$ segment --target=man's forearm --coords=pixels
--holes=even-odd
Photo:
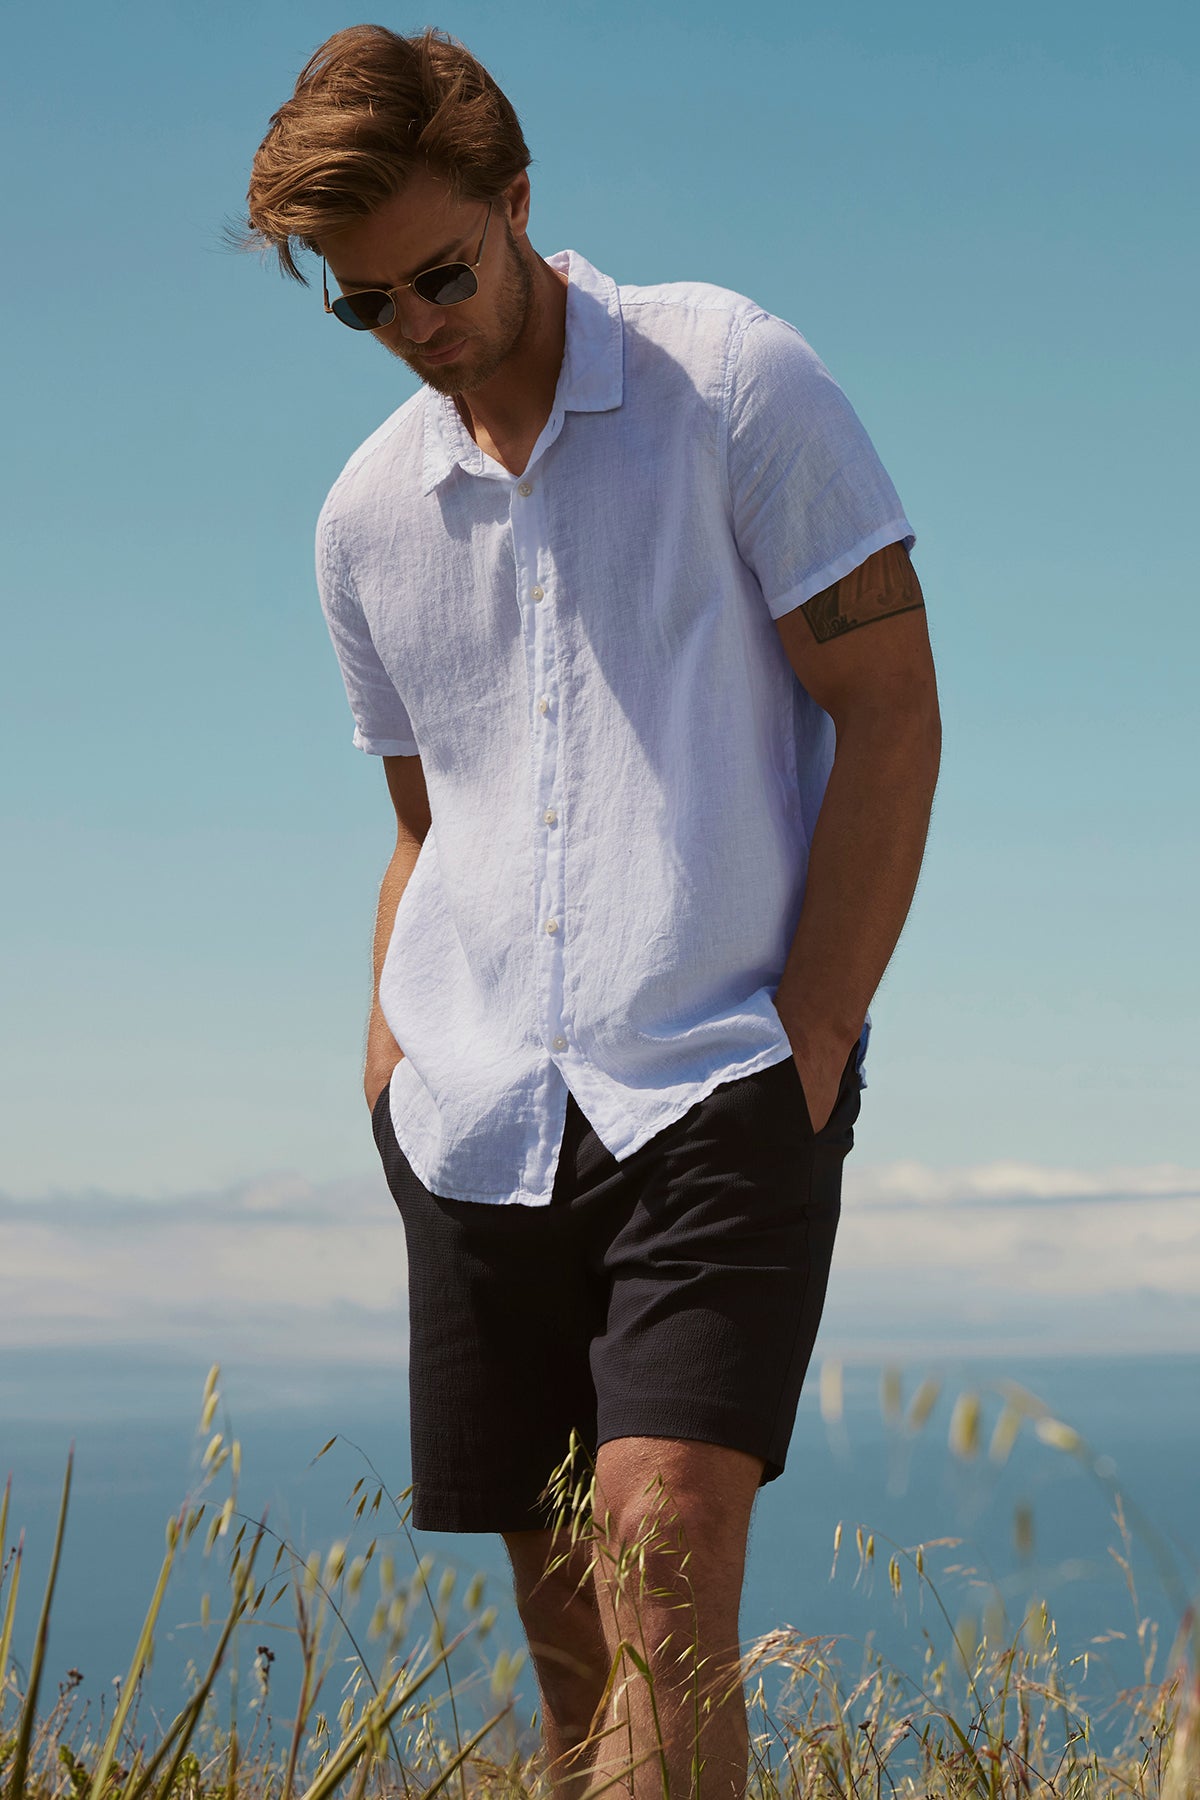
[[[932,693],[904,711],[871,711],[841,724],[833,767],[812,842],[803,908],[775,1001],[790,1039],[816,1125],[822,1124],[836,1097],[838,1076],[897,943],[915,891],[925,843],[940,754],[940,732],[936,701]]]
[[[381,883],[373,942],[373,980],[372,1003],[368,1021],[364,1078],[364,1090],[369,1105],[373,1105],[403,1054],[384,1018],[379,1001],[380,978],[400,901],[420,852],[420,843],[401,839],[392,855]]]

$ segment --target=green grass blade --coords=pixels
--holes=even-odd
[[[73,1470],[74,1448],[73,1444],[68,1455],[51,1561],[36,1634],[27,1689],[19,1723],[10,1776],[8,1800],[24,1800],[30,1746],[34,1728],[38,1696],[45,1657],[50,1615],[60,1563]]]
[[[23,1556],[24,1533],[21,1534],[9,1573],[10,1583],[3,1619],[0,1623],[0,1722],[3,1718],[8,1687],[9,1657]],[[0,1557],[2,1557],[6,1522],[8,1491],[6,1487],[4,1510],[0,1514]]]
[[[368,1724],[373,1731],[383,1732],[397,1715],[448,1660],[456,1648],[470,1635],[472,1627],[467,1626],[426,1667],[383,1707],[373,1704],[364,1717],[354,1737],[342,1745],[304,1794],[301,1800],[328,1800],[333,1791],[368,1748],[370,1737]]]
[[[168,1528],[168,1547],[134,1653],[107,1736],[93,1770],[88,1800],[99,1800],[107,1784],[119,1741],[134,1700],[139,1680],[152,1649],[154,1630],[183,1531],[183,1515],[177,1520],[172,1520]]]
[[[329,1800],[329,1796],[367,1749],[369,1740],[366,1732],[360,1732],[352,1744],[344,1748],[306,1793],[302,1800]],[[461,1766],[482,1740],[512,1709],[507,1704],[461,1747],[432,1784],[421,1792],[421,1800],[429,1800]],[[402,1698],[386,1711],[385,1718],[389,1719],[412,1697],[407,1689]]]
[[[238,1573],[231,1606],[204,1677],[174,1722],[149,1763],[124,1791],[120,1800],[142,1800],[170,1751],[175,1748],[167,1773],[158,1786],[157,1792],[161,1797],[170,1795],[206,1702],[222,1666],[231,1637],[246,1610],[252,1590],[253,1566],[264,1534],[261,1526],[249,1549],[245,1563]]]
[[[242,1613],[236,1601],[228,1617],[206,1673],[188,1701],[172,1723],[153,1755],[140,1771],[135,1771],[121,1796],[121,1800],[142,1800],[169,1755],[175,1753],[167,1779],[161,1786],[164,1793],[169,1792],[181,1763],[189,1748],[194,1731],[220,1669],[230,1637]]]
[[[511,1705],[507,1705],[491,1718],[460,1748],[435,1781],[427,1788],[423,1790],[422,1800],[430,1800],[449,1779],[464,1763],[481,1741],[507,1714],[511,1709]]]
[[[988,1777],[980,1758],[956,1719],[948,1710],[942,1710],[939,1714],[959,1744],[977,1780],[986,1790],[988,1786]]]
[[[0,1570],[3,1566],[4,1554],[4,1545],[7,1533],[7,1528],[12,1482],[11,1473],[6,1480],[2,1498],[0,1498]]]

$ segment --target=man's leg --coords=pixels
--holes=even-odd
[[[515,1594],[541,1694],[544,1737],[553,1790],[565,1800],[577,1800],[588,1788],[596,1747],[588,1736],[609,1675],[611,1657],[601,1622],[600,1602],[592,1576],[592,1546],[585,1541],[572,1546],[567,1531],[535,1530],[503,1534],[513,1570]]]
[[[623,1728],[605,1738],[594,1761],[597,1780],[615,1773],[619,1758],[633,1766],[628,1790],[639,1800],[721,1800],[741,1800],[747,1781],[748,1737],[744,1696],[739,1675],[738,1618],[750,1516],[764,1462],[737,1450],[691,1440],[626,1437],[603,1443],[597,1455],[595,1524],[598,1589],[610,1663],[622,1643],[630,1644],[651,1675],[648,1683],[625,1653],[606,1722]]]

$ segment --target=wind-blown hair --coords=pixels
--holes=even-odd
[[[406,38],[378,25],[362,24],[339,31],[322,44],[301,72],[292,97],[275,113],[252,164],[244,245],[275,249],[283,273],[304,282],[293,252],[370,214],[402,189],[413,171],[424,168],[445,180],[452,199],[493,201],[531,162],[516,111],[488,72],[466,48],[432,27]]]

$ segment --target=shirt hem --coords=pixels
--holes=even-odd
[[[592,1120],[592,1127],[617,1161],[626,1161],[677,1122],[720,1087],[745,1079],[788,1060],[792,1053],[789,1046],[777,1047],[730,1072],[721,1072],[689,1093],[683,1103],[631,1138],[618,1144],[610,1141]],[[553,1191],[536,1193],[522,1186],[507,1192],[484,1192],[462,1189],[450,1193],[435,1186],[423,1158],[411,1151],[401,1135],[389,1094],[389,1109],[397,1145],[413,1173],[430,1194],[438,1198],[478,1204],[544,1207],[551,1203]]]
[[[522,1186],[511,1192],[483,1192],[461,1189],[454,1192],[448,1192],[434,1185],[423,1158],[411,1151],[397,1122],[389,1092],[389,1110],[396,1144],[416,1178],[433,1197],[448,1200],[495,1205],[518,1204],[529,1206],[549,1206],[553,1191],[535,1194]]]
[[[690,1092],[685,1102],[619,1147],[610,1141],[593,1125],[612,1155],[619,1161],[627,1160],[708,1097],[718,1088],[747,1078],[788,1060],[793,1053],[788,1045],[765,1053],[731,1072],[720,1073]]]

